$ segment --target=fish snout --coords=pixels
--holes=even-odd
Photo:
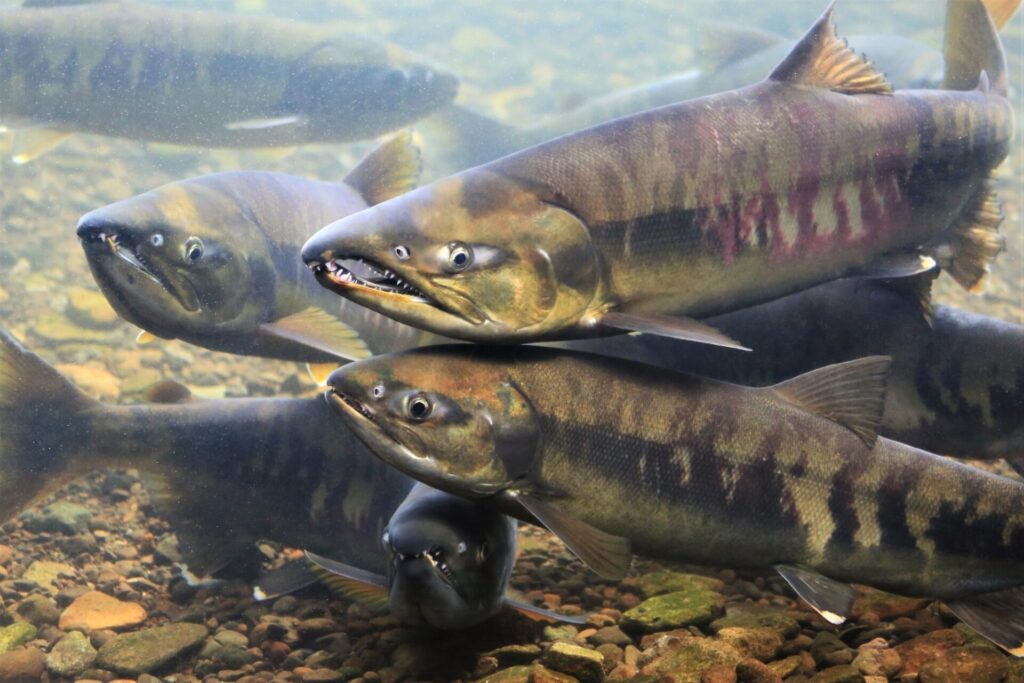
[[[97,242],[103,242],[117,233],[119,228],[118,224],[100,215],[89,213],[82,217],[79,222],[76,229],[76,234],[79,239],[84,242],[96,241]]]

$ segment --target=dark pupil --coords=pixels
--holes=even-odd
[[[189,251],[189,258],[194,261],[198,259],[201,255],[201,249],[197,246],[193,246]]]
[[[453,256],[453,261],[456,266],[460,266],[464,265],[467,259],[467,255],[463,252],[458,252]]]
[[[427,410],[427,403],[421,399],[412,402],[410,409],[411,415],[415,418],[420,418],[424,416]]]

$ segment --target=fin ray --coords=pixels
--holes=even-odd
[[[775,569],[797,594],[802,599],[831,624],[836,625],[842,624],[850,613],[857,592],[850,585],[839,582],[807,569],[791,565],[775,565]]]
[[[947,602],[950,609],[966,624],[983,636],[1016,657],[1024,657],[1024,586]]]
[[[258,326],[261,332],[307,346],[312,349],[333,355],[348,360],[362,360],[373,355],[356,330],[319,308],[311,307],[292,315]]]
[[[422,165],[419,147],[415,144],[411,131],[405,131],[394,136],[371,152],[352,169],[344,179],[345,183],[357,190],[369,205],[374,205],[407,192],[414,188],[418,183]]]
[[[625,331],[644,333],[746,351],[750,349],[711,326],[691,318],[667,316],[652,314],[632,314],[612,311],[601,314],[598,321],[601,325]]]
[[[557,506],[530,494],[518,493],[514,497],[549,530],[561,539],[570,550],[575,554],[591,569],[606,578],[620,579],[628,574],[632,558],[631,544],[627,539],[609,534],[562,512]]]
[[[320,556],[307,550],[305,556],[313,573],[336,595],[359,602],[371,608],[382,609],[388,606],[389,593],[385,577]]]
[[[831,365],[808,372],[768,388],[782,399],[802,409],[829,419],[851,430],[871,449],[874,445],[884,409],[886,388],[891,359],[887,356],[872,356]]]
[[[836,33],[833,21],[834,3],[825,12],[769,76],[771,80],[809,87],[822,88],[845,94],[891,94],[893,89],[883,76],[865,59],[852,50]]]

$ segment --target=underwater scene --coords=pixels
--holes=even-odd
[[[365,0],[0,1],[0,682],[404,681],[765,683],[1024,682],[1024,175],[1017,112],[1024,110],[1024,25],[1017,0],[775,0],[509,1]]]

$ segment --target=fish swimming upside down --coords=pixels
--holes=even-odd
[[[1002,246],[997,230],[1001,216],[992,196],[990,175],[1010,151],[1014,116],[1008,100],[1005,58],[994,24],[979,0],[951,0],[947,23],[945,90],[892,91],[885,79],[836,37],[829,10],[762,84],[656,109],[557,139],[436,182],[327,226],[304,245],[303,257],[323,285],[356,302],[423,329],[471,341],[516,342],[598,336],[628,329],[737,347],[736,342],[695,320],[770,300],[825,281],[851,275],[899,276],[919,273],[939,263],[967,289],[983,284],[988,264]]]
[[[843,622],[855,595],[848,582],[869,585],[897,593],[943,599],[968,624],[1014,654],[1024,654],[1024,485],[875,435],[883,407],[888,358],[875,357],[829,366],[766,388],[748,388],[620,360],[560,350],[528,347],[441,346],[378,357],[339,368],[329,379],[332,404],[352,430],[385,461],[428,485],[468,498],[490,500],[506,513],[539,520],[597,572],[622,577],[633,554],[714,566],[776,568],[802,598],[833,623]]]

